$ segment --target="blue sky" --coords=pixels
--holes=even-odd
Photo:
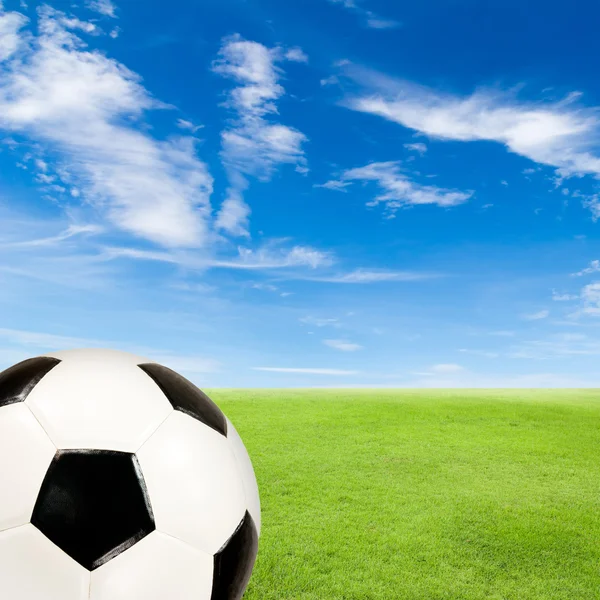
[[[160,360],[205,387],[588,387],[600,385],[596,366],[600,351],[600,195],[600,88],[595,61],[600,49],[595,27],[600,10],[591,3],[448,1],[411,4],[370,0],[212,0],[180,2],[87,0],[46,4],[4,0],[0,20],[0,366],[50,350],[88,346],[120,348]]]

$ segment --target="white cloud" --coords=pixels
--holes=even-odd
[[[593,273],[600,271],[600,260],[593,260],[590,262],[590,266],[578,272],[571,274],[573,276],[581,276]]]
[[[352,185],[352,182],[349,181],[331,180],[323,184],[314,184],[313,187],[318,188],[323,188],[332,190],[336,191],[340,191],[347,192],[346,188]]]
[[[346,106],[355,110],[380,116],[435,139],[463,141],[495,141],[505,145],[509,151],[528,158],[537,163],[555,167],[561,177],[587,174],[600,175],[600,157],[593,155],[590,149],[600,132],[600,121],[596,110],[573,106],[580,94],[572,94],[562,101],[546,104],[519,101],[513,94],[480,89],[469,96],[445,94],[405,81],[391,79],[365,69],[355,69],[349,72],[350,76],[367,88],[365,93],[343,101]]]
[[[550,311],[546,309],[537,312],[523,315],[522,314],[522,318],[526,320],[539,320],[544,319],[548,317],[550,313]]]
[[[552,293],[552,300],[557,301],[569,301],[578,299],[579,297],[578,295],[565,293],[566,294],[560,294],[553,290]]]
[[[87,50],[85,44],[62,25],[63,14],[46,7],[39,10],[39,36],[27,38],[28,42],[0,71],[0,128],[10,132],[18,133],[60,154],[64,181],[67,172],[88,203],[92,204],[116,226],[137,236],[168,246],[198,246],[206,241],[208,227],[209,201],[213,183],[204,163],[196,157],[193,139],[183,137],[160,141],[134,128],[134,123],[147,109],[164,107],[139,84],[139,77],[122,65],[98,52]]]
[[[154,261],[176,264],[182,267],[199,270],[215,268],[242,270],[264,270],[306,267],[312,269],[331,265],[334,260],[330,253],[320,251],[311,247],[297,245],[290,248],[277,247],[278,241],[274,240],[256,249],[239,246],[237,256],[230,258],[220,258],[199,255],[198,253],[191,254],[184,251],[157,251],[124,247],[104,246],[99,257],[104,260],[110,260],[124,258]]]
[[[366,26],[373,29],[388,29],[400,27],[402,23],[389,19],[383,18],[371,11],[364,8],[355,0],[327,0],[333,4],[338,4],[362,17]]]
[[[408,150],[417,152],[421,155],[425,154],[427,150],[427,148],[426,144],[418,142],[419,143],[408,143],[404,144],[404,148]]]
[[[564,334],[557,334],[542,340],[528,340],[511,347],[508,358],[543,360],[561,357],[586,356],[600,355],[600,341],[595,339],[589,339],[587,335],[579,334],[566,333]],[[600,301],[600,291],[598,296],[596,304]]]
[[[277,286],[276,286],[269,284],[259,283],[255,283],[250,286],[254,289],[255,289],[274,292],[278,290]]]
[[[308,63],[308,57],[300,47],[294,47],[287,50],[284,55],[287,60],[293,62]]]
[[[227,106],[236,112],[237,118],[221,134],[222,148],[221,155],[225,166],[229,173],[230,185],[221,213],[218,217],[216,226],[234,235],[247,235],[250,210],[242,196],[248,184],[246,177],[253,176],[262,181],[268,181],[280,163],[304,166],[306,162],[302,145],[307,139],[305,135],[296,129],[274,121],[272,117],[278,113],[276,102],[286,92],[279,82],[282,70],[276,65],[291,53],[291,60],[299,60],[301,49],[290,49],[287,54],[277,47],[270,49],[260,43],[244,40],[238,34],[225,39],[213,66],[213,71],[236,82],[237,86],[228,94]]]
[[[362,348],[361,345],[344,340],[334,339],[326,339],[322,342],[328,346],[335,349],[346,352],[350,352],[358,350]]]
[[[77,18],[73,17],[69,18],[65,17],[59,19],[61,25],[68,29],[73,29],[80,30],[86,33],[91,33],[98,32],[98,28],[93,23],[81,20]]]
[[[111,0],[87,0],[86,5],[90,10],[94,11],[106,16],[114,18],[116,17],[115,13],[116,7]]]
[[[253,370],[273,372],[288,373],[308,374],[332,376],[341,376],[354,375],[359,373],[359,371],[334,369],[320,368],[292,368],[270,367],[252,367]]]
[[[366,22],[367,26],[373,29],[392,29],[400,27],[401,23],[397,21],[390,19],[382,18],[377,16],[369,10],[368,15]]]
[[[312,325],[319,327],[331,326],[336,327],[341,327],[339,320],[335,318],[320,318],[309,316],[298,319],[299,321],[305,324]]]
[[[354,0],[330,0],[328,1],[335,4],[339,4],[346,8],[350,9],[354,9],[358,7],[356,1]]]
[[[434,373],[442,374],[457,373],[463,371],[465,368],[457,364],[447,363],[449,364],[438,364],[434,365],[429,369]]]
[[[204,128],[204,125],[196,125],[193,123],[191,121],[179,118],[177,121],[177,126],[181,129],[190,131],[194,133],[200,129]]]
[[[466,349],[459,349],[459,352],[472,354],[475,355],[482,356],[488,358],[496,358],[500,355],[496,352],[493,352],[480,350]]]
[[[327,77],[320,80],[320,84],[321,86],[334,85],[338,83],[339,83],[339,79],[336,75],[332,75]]]
[[[48,168],[48,166],[46,162],[41,159],[36,159],[35,162],[36,167],[40,170],[44,172],[47,172]]]
[[[581,296],[584,305],[582,312],[585,314],[593,316],[600,316],[600,282],[596,282],[585,286],[581,291]]]
[[[582,201],[582,205],[586,208],[588,208],[592,214],[592,218],[593,222],[597,222],[600,218],[600,197],[597,193],[593,195],[584,197]],[[578,197],[578,194],[574,193],[573,194],[574,197]]]
[[[205,283],[197,282],[190,283],[190,282],[183,281],[170,284],[169,287],[173,289],[178,290],[185,292],[189,292],[195,294],[208,294],[217,291],[216,287]]]
[[[239,237],[250,237],[248,228],[249,224],[250,208],[245,202],[243,198],[243,191],[246,187],[246,182],[244,181],[237,187],[230,187],[227,191],[227,196],[221,205],[215,224],[216,229],[221,229],[227,232],[231,235]]]
[[[410,180],[407,175],[402,172],[399,160],[386,162],[372,163],[360,168],[356,168],[345,171],[338,182],[328,182],[321,186],[334,190],[343,189],[347,183],[352,181],[375,182],[382,192],[366,205],[373,206],[384,202],[388,214],[392,215],[400,208],[407,205],[433,204],[443,207],[451,207],[464,203],[472,197],[473,192],[463,192],[418,184]]]
[[[323,276],[309,276],[309,275],[298,277],[306,280],[320,282],[350,284],[365,284],[390,281],[416,281],[439,277],[441,275],[434,273],[424,273],[404,271],[369,270],[360,268],[350,272],[335,275]]]
[[[19,35],[19,30],[26,24],[27,20],[25,16],[16,12],[2,12],[2,5],[0,2],[0,62],[7,60],[15,53],[21,44],[21,39]]]
[[[120,27],[115,27],[110,31],[109,35],[112,39],[116,39],[119,35],[121,30]]]
[[[123,258],[178,264],[185,262],[184,255],[176,255],[168,252],[147,250],[133,248],[121,247],[104,246],[100,255],[104,260],[111,260]]]
[[[266,246],[257,250],[252,250],[245,248],[238,248],[240,258],[239,262],[234,263],[239,267],[253,268],[257,267],[262,268],[276,268],[296,266],[306,266],[313,269],[331,264],[334,260],[329,253],[323,252],[307,246],[295,246],[290,249],[273,250],[270,246]],[[228,261],[218,261],[216,260],[211,263],[214,266],[222,266],[232,264]]]
[[[102,232],[103,230],[100,226],[91,224],[83,225],[71,224],[67,229],[57,235],[41,238],[25,240],[2,242],[0,240],[0,248],[11,248],[15,249],[20,248],[31,248],[54,245],[79,235],[88,234],[97,234]]]

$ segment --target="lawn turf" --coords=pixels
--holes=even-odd
[[[263,524],[257,561],[244,600],[418,600],[598,600],[600,596],[600,390],[271,390],[214,390],[206,390],[235,424],[251,456],[260,488]]]

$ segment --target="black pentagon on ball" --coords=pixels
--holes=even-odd
[[[81,565],[91,571],[132,546],[155,529],[153,514],[139,465],[134,454],[122,452],[95,450],[59,450],[54,457],[43,482],[30,520],[45,536]]]
[[[227,436],[227,423],[224,415],[217,405],[203,392],[196,386],[184,377],[165,366],[155,363],[146,363],[138,365],[147,375],[153,379],[165,395],[175,410],[182,412],[200,421],[223,436]]]
[[[211,600],[240,600],[249,581],[258,551],[258,535],[256,527],[250,514],[248,510],[232,536],[214,557],[214,565],[213,584]]]
[[[62,361],[55,358],[42,356],[24,360],[1,372],[0,375],[0,407],[11,404],[24,401],[33,389],[49,371]]]

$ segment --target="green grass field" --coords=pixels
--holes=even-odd
[[[398,599],[589,600],[600,598],[600,390],[217,390],[207,390],[237,427],[252,458],[261,493],[263,526],[258,557],[244,600]]]

